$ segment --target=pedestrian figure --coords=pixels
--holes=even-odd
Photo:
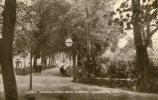
[[[64,68],[63,64],[60,69],[60,71],[63,75],[67,72],[64,70]]]
[[[36,64],[34,67],[34,75],[38,74],[38,66]]]
[[[42,70],[42,66],[40,64],[38,68],[39,68],[39,75],[41,75]]]

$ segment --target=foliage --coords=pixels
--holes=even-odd
[[[86,35],[87,29],[86,25],[87,21],[89,21],[90,31],[90,37],[91,45],[92,49],[103,52],[108,46],[110,42],[115,45],[117,45],[116,41],[115,43],[116,38],[111,38],[113,37],[117,37],[120,32],[119,32],[117,27],[113,26],[108,26],[107,24],[107,20],[110,20],[110,15],[107,13],[111,12],[109,8],[111,2],[107,1],[104,2],[100,0],[101,1],[88,1],[86,6],[83,0],[78,1],[77,0],[75,4],[71,4],[68,2],[64,2],[61,0],[49,1],[51,0],[44,0],[46,1],[40,0],[42,1],[35,1],[31,7],[24,6],[20,6],[24,9],[20,14],[19,21],[21,21],[22,25],[21,31],[25,30],[25,32],[28,32],[34,34],[36,33],[36,35],[33,35],[35,41],[36,41],[34,45],[35,45],[34,49],[38,51],[38,53],[42,54],[43,55],[48,55],[51,53],[73,51],[73,48],[79,55],[80,53],[83,57],[85,55],[86,51]],[[64,43],[66,38],[70,37],[68,36],[72,37],[74,44],[73,43],[74,46],[70,48],[67,48]],[[86,19],[86,12],[85,8],[88,4],[88,13],[90,17]],[[32,15],[32,11],[34,14],[31,18],[36,21],[34,23],[30,23],[30,16]],[[27,43],[31,43],[29,42],[30,37],[28,36],[23,36],[28,39]],[[24,37],[20,36],[21,40],[26,40],[21,38]],[[27,30],[31,27],[34,29]],[[38,20],[36,17],[33,16],[38,16]],[[30,26],[34,24],[34,27]],[[36,28],[37,26],[38,30],[37,32]],[[22,16],[27,16],[23,18],[22,17]],[[28,10],[28,8],[30,9],[32,10]],[[20,47],[23,49],[25,48]],[[28,12],[26,10],[27,8]],[[25,47],[27,47],[25,44]],[[27,26],[29,27],[24,27]],[[106,29],[108,28],[109,30]],[[18,37],[19,33],[17,36]]]
[[[85,51],[87,45],[85,45],[87,41],[87,33],[88,31],[90,35],[88,37],[90,41],[90,46],[91,52],[96,52],[99,54],[103,53],[107,48],[108,46],[115,47],[116,47],[117,43],[118,36],[120,35],[120,32],[118,27],[114,25],[113,26],[109,26],[107,23],[110,19],[111,21],[111,15],[108,13],[112,13],[111,8],[112,10],[111,3],[112,5],[113,1],[107,1],[97,0],[99,1],[91,0],[92,1],[78,0],[80,1],[76,1],[74,5],[72,5],[72,6],[68,13],[69,15],[67,16],[71,17],[71,21],[73,29],[72,32],[75,38],[75,36],[80,39],[74,39],[74,43],[78,43],[78,45],[81,45],[77,49],[81,51]],[[113,38],[114,36],[115,38],[115,39]]]
[[[98,54],[102,53],[109,46],[114,48],[117,44],[117,40],[120,33],[119,29],[120,28],[115,26],[117,25],[110,26],[107,24],[110,19],[111,21],[111,15],[112,11],[111,10],[111,5],[115,2],[113,1],[104,1],[100,0],[96,1],[95,0],[89,1],[79,0],[72,4],[68,2],[60,0],[51,1],[49,0],[38,0],[40,1],[35,1],[31,4],[33,5],[28,6],[21,2],[18,3],[17,10],[17,23],[16,32],[15,36],[14,49],[17,54],[21,53],[25,51],[30,51],[30,44],[31,42],[34,46],[34,53],[37,53],[41,55],[48,55],[52,53],[63,52],[71,52],[75,50],[76,52],[82,56],[85,56],[87,51],[86,50],[86,46],[87,24],[89,27],[90,39],[90,43],[91,47],[90,48],[92,52],[98,51]],[[65,45],[65,39],[71,37],[73,40],[73,47],[69,48],[68,49]]]
[[[42,1],[39,1],[33,5],[36,12],[39,16],[39,19],[37,24],[36,25],[38,29],[39,29],[38,34],[36,37],[36,48],[35,46],[34,50],[44,56],[49,55],[53,52],[58,52],[59,49],[61,51],[65,46],[64,47],[64,42],[65,38],[63,37],[67,34],[63,33],[66,32],[65,29],[66,25],[63,19],[59,18],[62,16],[66,13],[69,7],[69,4],[66,2],[61,1],[63,0],[54,0],[56,1],[44,0],[46,1],[40,0]]]
[[[115,23],[120,24],[120,22],[123,27],[125,22],[127,26],[125,29],[131,29],[130,25],[133,24],[134,42],[136,53],[136,62],[137,78],[137,82],[136,86],[138,91],[146,91],[150,90],[151,85],[152,81],[152,74],[153,72],[151,66],[149,62],[149,58],[147,48],[150,47],[152,48],[151,43],[152,43],[151,40],[152,35],[156,32],[158,28],[156,24],[157,24],[157,18],[156,20],[157,14],[157,0],[126,0],[126,1],[122,3],[119,9],[117,9],[117,11],[120,15],[120,20],[118,17],[117,19],[115,22]],[[132,15],[126,14],[126,18],[123,17],[125,16],[122,16],[124,12],[132,12]],[[131,3],[133,4],[130,4]]]
[[[37,35],[37,31],[38,31],[36,26],[37,18],[36,19],[37,15],[36,14],[31,7],[32,6],[29,6],[24,3],[19,1],[17,4],[17,18],[15,30],[14,41],[14,46],[13,44],[14,50],[14,55],[18,55],[23,53],[30,52],[30,48],[31,44],[35,38],[36,33]]]
[[[157,29],[157,24],[158,20],[156,18],[157,7],[156,4],[157,6],[157,1],[155,0],[147,1],[149,0],[140,0],[141,3],[140,7],[139,22],[141,25],[142,39],[143,43],[151,48],[152,48],[152,42],[151,38],[156,31]],[[125,0],[123,3],[123,0],[119,8],[117,9],[116,10],[114,16],[118,16],[112,21],[115,23],[120,25],[121,27],[122,25],[123,31],[127,30],[127,31],[132,29],[133,27],[133,20],[135,16],[132,15],[132,0]],[[148,26],[148,25],[150,25],[149,29]],[[148,31],[149,30],[151,31]]]

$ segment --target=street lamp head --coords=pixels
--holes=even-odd
[[[66,46],[71,47],[73,43],[72,39],[68,38],[67,40],[66,38],[65,44]]]

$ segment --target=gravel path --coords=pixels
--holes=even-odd
[[[38,90],[38,93],[34,94],[30,94],[36,96],[36,100],[158,100],[158,95],[156,94],[151,94],[134,92],[125,90],[109,88],[101,87],[93,85],[89,85],[71,82],[72,78],[68,77],[65,77],[60,74],[59,69],[55,68],[51,69],[43,71],[41,76],[33,75],[33,90],[37,92]],[[29,75],[23,76],[16,75],[18,76],[16,76],[19,95],[22,95],[20,96],[26,95],[26,93],[29,88]],[[0,96],[2,95],[3,91],[3,84],[1,74],[0,76]],[[60,93],[62,92],[66,91],[65,92],[67,93]],[[23,97],[20,98],[23,99]]]

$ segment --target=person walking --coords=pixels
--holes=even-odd
[[[62,65],[60,69],[61,74],[65,75],[66,73],[65,68],[64,70],[64,65]]]
[[[36,64],[34,67],[34,75],[38,74],[38,66]]]
[[[39,75],[41,75],[42,70],[42,66],[40,64],[38,68],[39,72]]]

